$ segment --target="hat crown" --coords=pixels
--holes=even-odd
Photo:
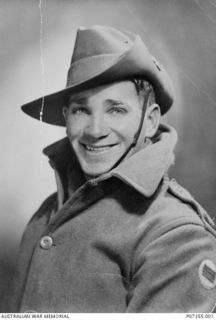
[[[129,49],[132,45],[136,36],[134,34],[127,32],[122,32],[111,27],[103,26],[96,25],[91,28],[87,29],[81,27],[78,29],[72,57],[71,64],[81,59],[93,56],[108,54],[119,54],[124,52]]]
[[[62,107],[68,104],[68,97],[72,94],[99,86],[118,81],[122,81],[134,78],[140,78],[145,80],[152,84],[155,92],[156,101],[159,105],[161,109],[161,114],[166,113],[172,105],[174,98],[174,90],[172,81],[164,68],[156,60],[150,53],[142,40],[139,36],[127,31],[122,32],[111,27],[105,26],[95,26],[89,29],[81,28],[78,29],[73,52],[72,59],[68,72],[66,88],[55,93],[46,96],[26,104],[22,106],[22,110],[31,116],[37,119],[41,119],[41,106],[43,106],[43,121],[52,124],[65,126],[65,120],[63,116]]]

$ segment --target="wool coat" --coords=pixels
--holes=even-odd
[[[214,223],[205,211],[190,194],[174,180],[169,180],[167,170],[173,162],[173,151],[176,139],[175,129],[164,126],[156,142],[137,152],[108,173],[98,178],[86,181],[80,169],[67,138],[57,142],[44,150],[45,154],[49,157],[51,165],[56,173],[58,191],[45,200],[28,224],[23,236],[14,288],[11,298],[11,311],[16,312],[34,311],[39,312],[139,312],[212,312],[216,299],[216,234]]]

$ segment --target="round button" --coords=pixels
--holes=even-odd
[[[47,249],[46,250],[51,248],[53,244],[53,239],[49,236],[43,236],[40,241],[40,245],[43,249]]]

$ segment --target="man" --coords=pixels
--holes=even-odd
[[[43,152],[50,158],[50,163],[55,172],[58,192],[50,196],[42,205],[30,221],[23,236],[18,269],[12,298],[11,311],[62,312],[212,312],[216,298],[216,233],[212,220],[190,194],[173,180],[169,180],[167,172],[174,159],[173,150],[177,139],[175,130],[169,126],[160,124],[161,115],[168,111],[174,100],[172,82],[164,69],[149,52],[139,36],[104,26],[96,26],[88,29],[80,28],[77,33],[71,64],[68,73],[67,85],[65,89],[27,104],[22,107],[27,114],[48,123],[62,126],[66,125],[67,137],[46,148]]]

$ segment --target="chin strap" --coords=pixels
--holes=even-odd
[[[126,157],[129,153],[137,144],[141,131],[143,127],[144,120],[145,114],[147,107],[149,99],[150,94],[152,90],[153,89],[149,89],[145,95],[144,97],[144,101],[142,109],[142,113],[140,122],[138,130],[134,136],[134,137],[133,141],[129,147],[116,163],[114,165],[110,170],[111,170],[117,167]]]

